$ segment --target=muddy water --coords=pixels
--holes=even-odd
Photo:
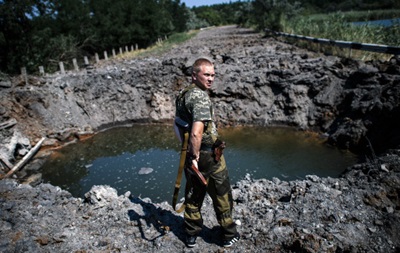
[[[135,196],[148,197],[157,202],[171,201],[179,160],[180,145],[175,137],[171,126],[140,126],[125,128],[115,128],[99,134],[85,141],[70,145],[54,153],[43,166],[42,171],[44,180],[69,191],[76,197],[81,197],[94,185],[106,184],[116,188],[119,194],[129,191]],[[313,134],[301,132],[288,128],[259,128],[245,127],[243,128],[232,128],[220,130],[221,137],[228,143],[225,153],[232,184],[241,179],[248,173],[255,178],[264,178],[271,179],[275,177],[285,180],[300,179],[309,174],[313,174],[323,177],[327,176],[336,177],[348,166],[356,163],[356,156],[347,152],[343,152],[323,144],[323,140]]]

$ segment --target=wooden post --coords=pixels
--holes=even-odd
[[[63,76],[65,74],[65,70],[63,62],[59,62],[60,72]]]
[[[121,46],[119,49],[119,53],[122,54],[123,52]]]
[[[21,70],[21,74],[24,80],[26,85],[28,85],[28,80],[27,71],[25,67],[22,67]]]
[[[128,47],[129,46],[125,46],[125,52],[129,52]]]
[[[89,65],[89,61],[87,56],[84,56],[84,63],[87,67]]]
[[[96,63],[99,63],[99,57],[98,53],[95,53],[95,57]]]
[[[73,58],[73,64],[75,71],[79,71],[79,67],[77,63],[77,59],[75,58]]]
[[[44,76],[45,75],[44,68],[43,66],[39,66],[39,70],[40,76]]]
[[[112,50],[112,54],[115,59],[116,53],[114,47]]]
[[[135,47],[136,49],[134,50],[138,50],[138,44],[136,44]]]
[[[107,60],[108,60],[108,56],[107,51],[104,51],[104,59]]]
[[[131,45],[131,51],[134,51],[134,47],[135,46]]]

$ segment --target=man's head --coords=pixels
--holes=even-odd
[[[213,66],[212,62],[207,59],[204,58],[200,58],[195,61],[193,65],[192,76],[192,82],[196,84],[197,86],[203,90],[206,90],[210,88],[214,80],[215,76],[214,66]]]

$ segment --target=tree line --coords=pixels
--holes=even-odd
[[[9,73],[18,73],[22,65],[31,71],[37,71],[38,63],[49,69],[55,69],[59,61],[68,61],[72,59],[123,46],[136,44],[140,47],[145,47],[155,42],[158,38],[167,36],[171,34],[186,31],[186,23],[189,16],[186,5],[177,0],[32,0],[2,0],[0,4],[0,70]]]
[[[379,19],[400,17],[400,1],[396,0],[338,0],[332,1],[310,0],[243,0],[241,1],[231,2],[227,4],[219,4],[208,6],[193,7],[192,10],[196,16],[202,19],[210,25],[214,25],[237,24],[242,26],[251,27],[261,30],[267,28],[278,31],[282,31],[282,27],[285,23],[300,17],[309,16],[313,14],[327,14],[337,12],[364,11],[370,12],[369,16],[365,19]],[[392,10],[391,14],[387,14],[384,16],[374,16],[375,10]],[[362,20],[348,20],[351,21],[364,21]]]
[[[38,66],[42,65],[49,71],[57,69],[59,60],[68,62],[74,58],[81,59],[85,56],[91,56],[95,53],[120,47],[135,45],[144,48],[154,43],[160,38],[207,26],[215,26],[233,24],[255,28],[261,30],[267,27],[274,30],[281,31],[282,25],[295,17],[307,15],[314,13],[326,13],[336,11],[380,9],[400,9],[400,2],[396,0],[342,0],[330,1],[308,0],[246,0],[214,5],[189,8],[178,0],[0,0],[0,71],[12,74],[18,74],[21,67],[26,67],[30,73],[38,71]]]

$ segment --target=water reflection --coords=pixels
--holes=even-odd
[[[180,146],[170,126],[160,126],[156,125],[148,126],[138,125],[133,127],[111,129],[83,142],[70,145],[54,153],[43,166],[42,171],[44,180],[69,191],[75,196],[82,197],[93,185],[106,184],[116,188],[120,195],[130,190],[134,196],[149,197],[154,201],[170,201],[178,167]],[[249,173],[255,178],[267,178],[278,177],[282,179],[292,179],[301,178],[308,174],[315,174],[321,176],[337,176],[348,166],[355,162],[355,156],[323,145],[321,140],[312,135],[286,128],[253,128],[247,127],[220,130],[221,135],[227,142],[227,148],[225,153],[232,183],[239,180]]]
[[[301,132],[290,128],[246,128],[240,129],[232,129],[224,130],[220,133],[229,141],[229,147],[226,151],[226,156],[229,163],[230,170],[237,170],[242,172],[231,173],[234,180],[239,180],[238,175],[249,173],[255,178],[269,178],[276,177],[288,180],[301,179],[310,174],[314,174],[325,177],[328,176],[336,177],[348,166],[356,162],[356,158],[353,154],[330,147],[324,144],[324,140],[312,133]]]

